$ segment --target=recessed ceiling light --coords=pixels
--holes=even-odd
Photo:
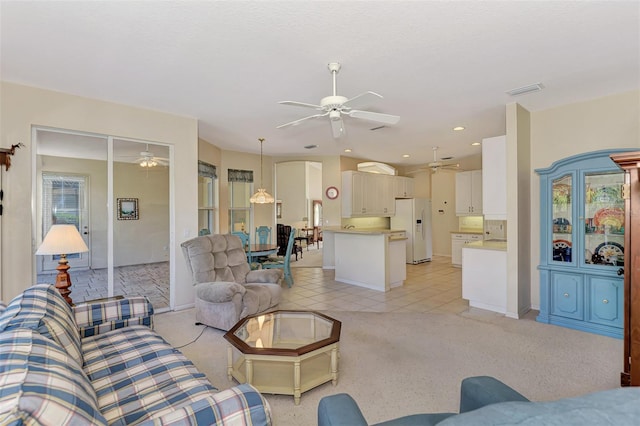
[[[344,152],[349,153],[353,151],[349,148],[345,148],[347,149],[344,149]]]
[[[314,149],[318,147],[318,145],[314,144],[310,144],[312,145],[307,145],[303,147],[306,149]]]
[[[463,126],[457,126],[452,129],[455,131],[460,131],[465,129],[465,127]]]
[[[479,142],[474,142],[470,144],[473,146],[478,146],[482,144]]]
[[[404,158],[408,158],[411,156],[408,154],[403,154],[402,157]]]

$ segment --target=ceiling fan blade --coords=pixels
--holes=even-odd
[[[306,120],[325,116],[329,114],[329,111],[325,113],[312,115],[313,116],[309,116],[289,122],[278,126],[275,128],[282,128],[284,127],[296,125]]]
[[[347,133],[346,132],[342,118],[335,120],[330,120],[331,124],[333,138],[337,139],[345,135]]]
[[[352,111],[346,112],[350,117],[383,123],[386,124],[396,124],[400,119],[400,117],[393,115],[359,110],[350,110]]]
[[[355,102],[355,104],[362,105],[378,99],[382,99],[383,96],[371,91],[366,92],[362,93],[351,98],[344,102],[342,106],[354,107],[354,100],[359,102]]]
[[[311,108],[319,110],[323,110],[323,107],[319,105],[312,104],[294,101],[280,101],[279,104],[294,106],[297,106]]]

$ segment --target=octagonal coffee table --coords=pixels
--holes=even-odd
[[[341,322],[318,312],[306,311],[279,310],[259,315],[250,316],[242,319],[223,336],[229,342],[227,370],[229,380],[234,378],[239,382],[252,384],[260,391],[266,393],[293,395],[295,404],[299,404],[302,393],[330,380],[335,387],[338,379],[338,362]]]

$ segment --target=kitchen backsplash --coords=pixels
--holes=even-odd
[[[351,226],[357,228],[363,228],[368,229],[372,228],[377,229],[390,229],[390,219],[387,217],[367,217],[365,218],[343,218],[341,221],[341,225],[343,228],[347,226]]]
[[[502,239],[506,240],[507,230],[507,221],[503,220],[485,220],[484,223],[484,239]]]
[[[484,228],[483,221],[483,216],[458,216],[459,224],[458,231],[477,232],[483,232]]]

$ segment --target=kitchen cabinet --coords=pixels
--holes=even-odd
[[[414,178],[407,177],[401,176],[393,176],[394,188],[394,198],[414,198]]]
[[[393,180],[394,176],[354,171],[344,171],[342,174],[342,217],[389,217],[395,215],[395,206],[394,187]]]
[[[482,197],[482,170],[474,170],[456,173],[456,215],[461,216],[474,216],[483,214]]]
[[[623,336],[624,285],[622,276],[625,260],[625,206],[622,191],[625,175],[610,158],[611,151],[598,151],[577,155],[557,161],[547,168],[535,170],[540,177],[540,262],[538,266],[540,273],[540,311],[537,321],[619,338]]]
[[[506,135],[483,139],[482,144],[482,211],[485,220],[507,220],[507,168]]]
[[[400,230],[379,230],[325,229],[325,233],[332,234],[335,276],[336,281],[385,292],[395,287],[402,286],[406,277],[406,239],[405,232]],[[328,255],[325,250],[323,256]]]
[[[624,340],[623,363],[623,370],[621,374],[621,386],[640,386],[640,323],[638,319],[640,315],[640,167],[640,151],[616,154],[610,156],[618,166],[625,171],[623,196],[625,207],[624,226],[625,230],[624,243],[625,250],[624,257],[624,287],[623,291],[624,305],[623,321],[624,325],[623,336]]]
[[[480,233],[475,234],[471,233],[451,233],[451,262],[453,266],[458,266],[458,267],[462,265],[462,250],[465,245],[474,242],[483,240],[483,235]]]
[[[462,298],[469,301],[469,306],[505,314],[507,302],[507,258],[506,243],[502,243],[503,247],[496,244],[487,248],[483,245],[469,244],[464,245],[462,251]]]

